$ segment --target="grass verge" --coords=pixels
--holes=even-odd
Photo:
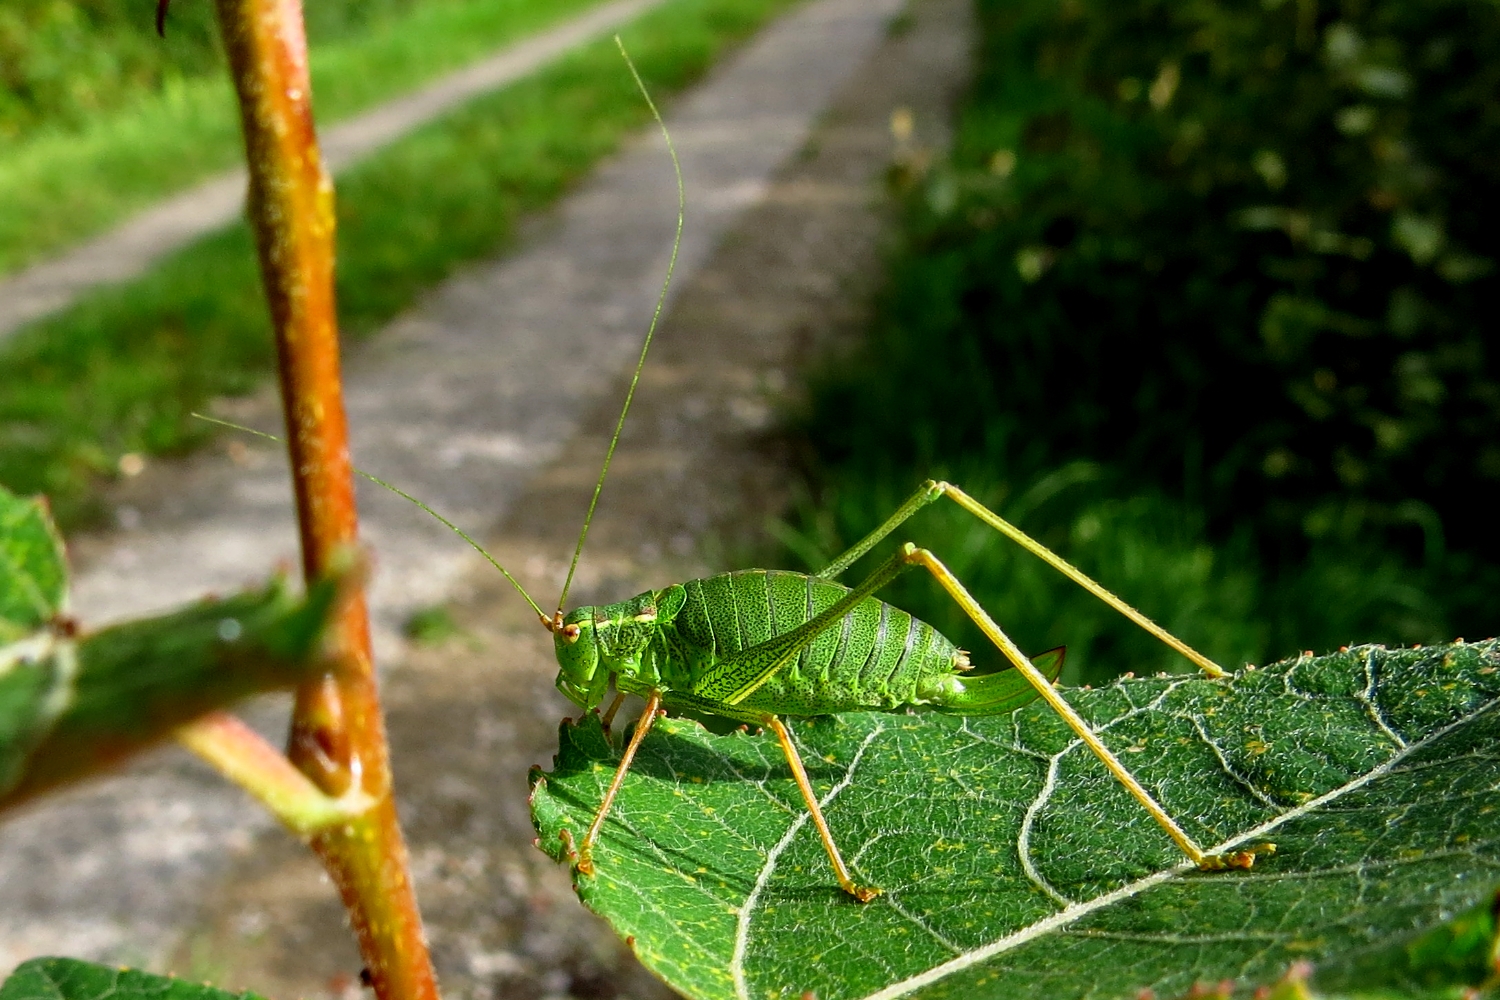
[[[141,95],[126,106],[77,126],[39,129],[0,150],[0,274],[11,272],[103,229],[156,200],[237,162],[242,154],[237,113],[228,79],[222,71],[207,77],[171,78],[160,92]],[[596,0],[457,0],[423,5],[378,24],[363,34],[311,48],[312,72],[320,121],[332,122],[364,110],[600,2]]]
[[[127,453],[180,453],[204,439],[205,429],[187,416],[215,396],[249,392],[271,371],[273,350],[249,234],[239,226],[187,248],[130,286],[99,292],[61,315],[22,333],[0,353],[0,482],[21,493],[46,492],[61,523],[74,527],[100,514],[94,488]],[[339,188],[340,251],[338,285],[341,322],[346,335],[367,334],[462,262],[498,251],[512,236],[519,216],[553,201],[648,117],[611,40],[582,49],[527,80],[474,102],[389,148],[342,178]],[[667,98],[700,77],[717,57],[793,0],[676,0],[621,32],[644,78],[655,93]]]

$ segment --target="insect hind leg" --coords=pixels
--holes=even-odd
[[[1247,850],[1215,855],[1205,853],[1108,748],[1075,710],[1021,651],[948,568],[931,552],[906,543],[900,552],[907,563],[926,569],[1008,660],[1031,684],[1038,693],[1163,829],[1196,866],[1205,870],[1252,867],[1257,854],[1275,852],[1274,844],[1259,844]]]
[[[835,578],[922,508],[945,496],[974,516],[1046,563],[1200,668],[1208,677],[1217,678],[1228,676],[1227,671],[1167,631],[1047,547],[995,513],[958,487],[946,482],[928,480],[881,525],[815,576],[826,579]]]
[[[879,888],[858,885],[853,881],[843,860],[804,767],[787,728],[775,714],[766,714],[761,719],[761,724],[773,731],[776,735],[809,811],[810,817],[819,834],[841,888],[862,903],[869,902],[882,892]]]

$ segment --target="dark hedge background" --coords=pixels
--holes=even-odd
[[[802,537],[827,550],[862,533],[877,513],[865,497],[891,499],[936,470],[979,479],[1010,498],[1081,461],[1090,487],[1029,522],[1061,548],[1078,547],[1079,518],[1105,498],[1150,497],[1155,517],[1212,549],[1221,573],[1246,573],[1239,610],[1263,625],[1232,650],[1250,660],[1352,640],[1421,641],[1494,633],[1500,538],[1494,512],[1500,477],[1500,354],[1495,345],[1500,246],[1495,230],[1500,154],[1500,7],[1482,0],[1288,0],[1284,2],[980,0],[981,64],[950,163],[925,171],[917,158],[896,179],[910,188],[905,234],[875,332],[863,352],[829,370],[816,388],[806,430],[816,456],[813,484],[831,512],[802,518]],[[1167,603],[1197,599],[1188,584]]]

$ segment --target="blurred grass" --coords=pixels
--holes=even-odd
[[[187,415],[216,396],[250,392],[271,372],[273,349],[249,232],[238,226],[188,247],[132,285],[97,293],[61,315],[22,333],[0,353],[0,481],[19,493],[46,492],[60,522],[73,527],[100,514],[92,489],[128,453],[180,453],[206,438],[206,429]],[[528,79],[479,100],[416,133],[348,173],[338,184],[340,321],[346,335],[367,334],[462,262],[498,251],[512,237],[519,215],[553,201],[649,117],[612,41],[604,40],[581,49]],[[716,58],[791,0],[676,0],[621,33],[647,85],[666,98],[701,76]]]
[[[93,55],[108,47],[146,48],[152,60],[138,72],[143,80],[99,69],[91,81],[86,67],[63,62],[71,86],[122,91],[88,100],[36,99],[30,116],[14,114],[0,154],[0,275],[15,270],[101,230],[161,197],[240,161],[242,150],[234,96],[217,56],[210,4],[175,4],[164,43],[154,38],[148,6],[129,12],[141,23],[63,39],[71,50]],[[441,0],[415,5],[388,0],[357,17],[336,2],[309,5],[310,58],[318,118],[325,125],[368,108],[600,2],[596,0]]]
[[[165,36],[157,36],[152,6],[133,0],[8,0],[0,9],[0,138],[16,143],[42,131],[75,128],[98,116],[125,109],[143,97],[162,92],[188,79],[218,72],[223,66],[212,3],[176,4],[171,11]],[[321,0],[304,12],[309,41],[315,46],[354,39],[411,13],[414,8],[453,0]]]

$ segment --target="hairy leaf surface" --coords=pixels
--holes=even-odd
[[[1183,676],[1131,679],[1066,695],[1198,842],[1215,850],[1273,841],[1279,849],[1249,872],[1198,873],[1054,715],[1038,703],[1007,717],[956,719],[933,714],[854,714],[797,723],[794,730],[825,811],[857,881],[882,887],[885,894],[862,906],[840,891],[773,737],[740,732],[716,737],[689,720],[662,720],[644,743],[595,852],[596,876],[576,879],[578,891],[675,989],[702,998],[1070,998],[1175,997],[1226,980],[1246,995],[1310,961],[1314,988],[1337,993],[1444,990],[1455,982],[1396,958],[1459,914],[1483,911],[1500,882],[1500,650],[1493,642],[1412,650],[1360,647],[1322,658],[1304,657],[1215,681]],[[533,773],[533,813],[543,849],[561,859],[565,832],[580,840],[620,754],[592,716],[564,727],[554,771]]]
[[[0,1000],[262,1000],[252,992],[234,993],[202,984],[154,975],[130,969],[121,969],[65,958],[38,958],[22,964],[0,987]]]

